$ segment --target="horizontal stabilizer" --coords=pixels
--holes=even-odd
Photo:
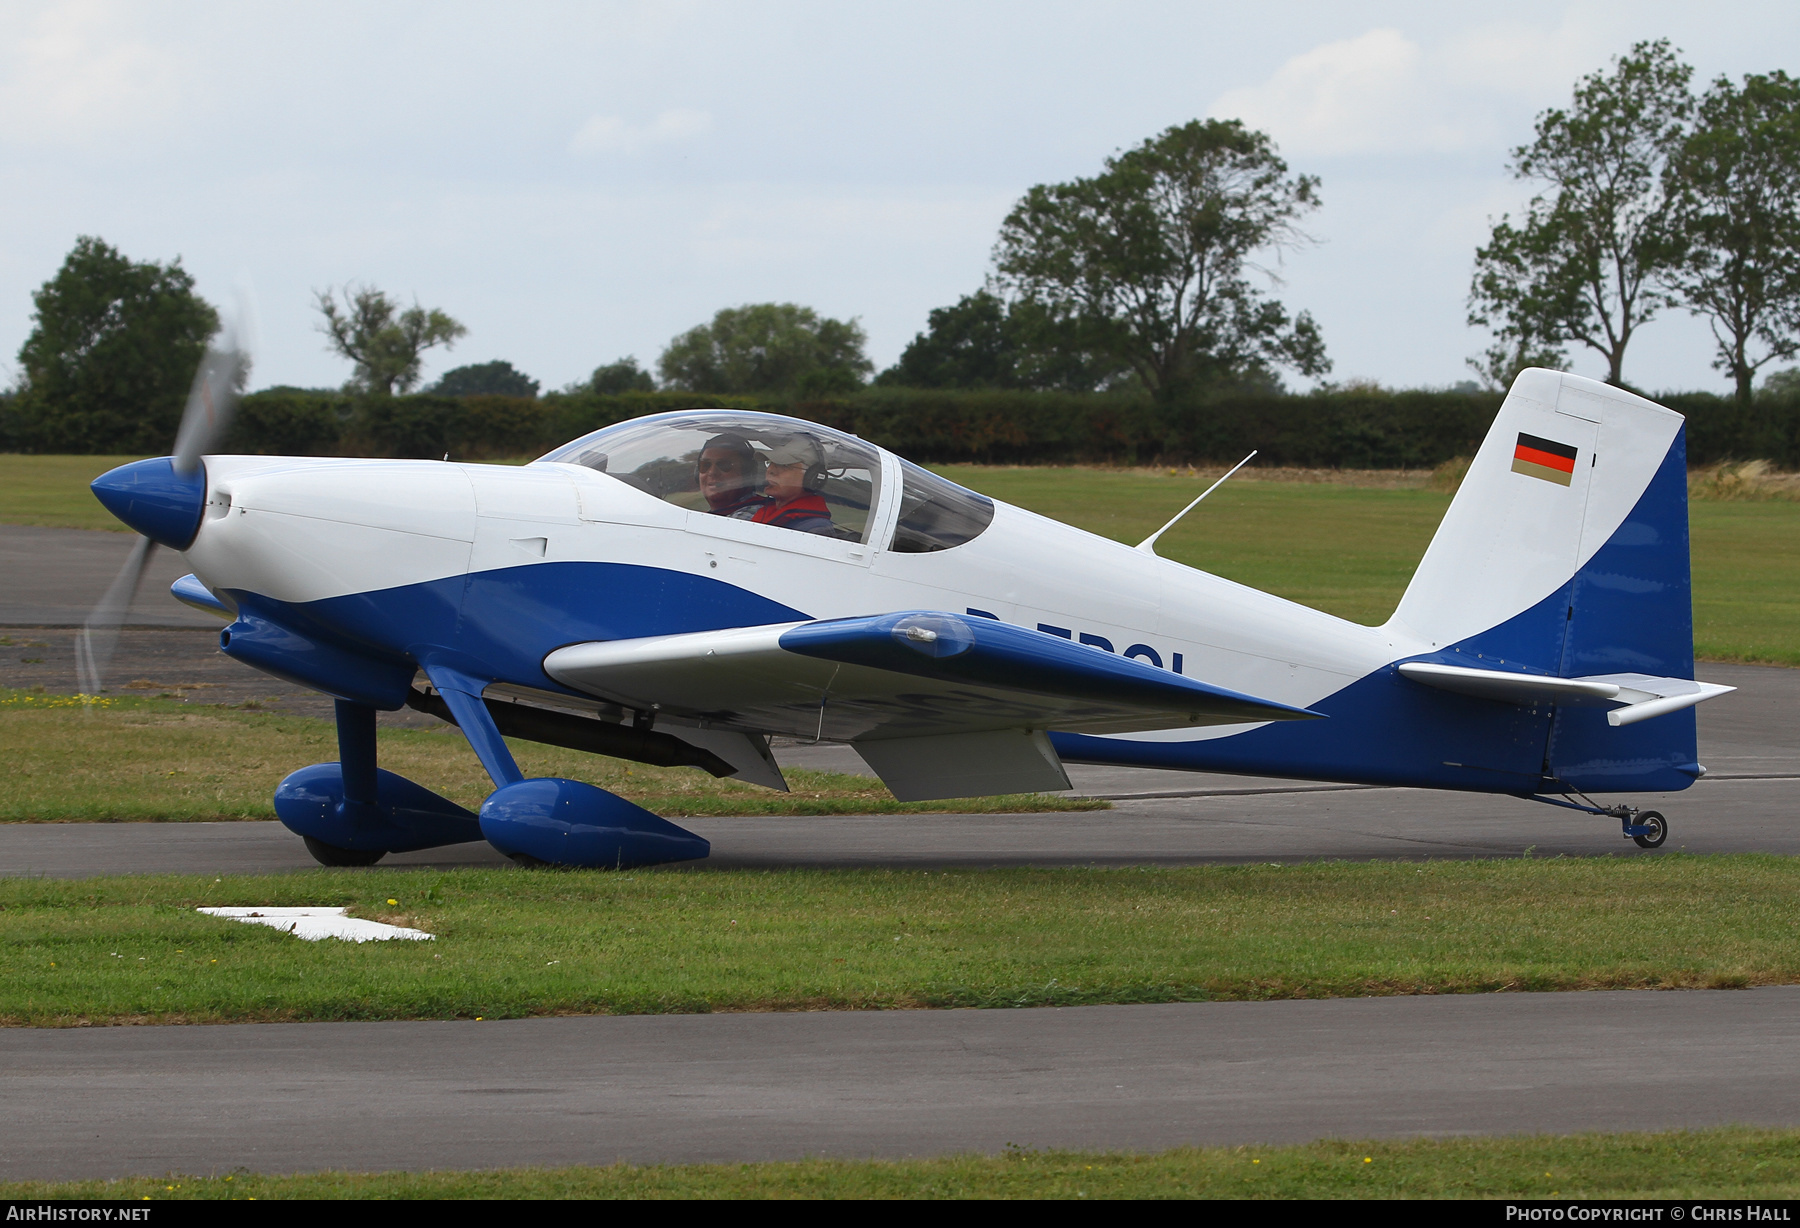
[[[913,612],[572,645],[551,653],[544,661],[545,673],[566,686],[639,710],[656,712],[691,723],[836,741],[921,737],[1006,729],[1062,730],[1104,733],[1312,718],[1319,714],[1220,688],[1097,649],[998,621],[931,612]]]
[[[1686,708],[1736,689],[1723,685],[1629,673],[1601,675],[1573,679],[1408,661],[1396,667],[1403,676],[1429,687],[1501,702],[1584,707],[1614,707],[1607,715],[1609,724],[1616,727]]]

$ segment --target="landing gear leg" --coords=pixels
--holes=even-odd
[[[1639,847],[1649,849],[1660,848],[1668,836],[1668,822],[1659,811],[1642,811],[1630,805],[1600,806],[1585,794],[1570,789],[1587,804],[1573,802],[1566,797],[1554,797],[1541,794],[1524,795],[1528,800],[1580,811],[1592,815],[1618,818],[1621,822],[1622,838],[1632,839]]]
[[[378,803],[376,735],[376,714],[373,708],[339,699],[335,703],[335,710],[346,816],[354,826],[358,810],[372,816]],[[309,852],[321,865],[336,867],[356,867],[373,865],[385,855],[385,851],[340,848],[309,835],[302,837]]]
[[[339,701],[337,705],[339,761],[309,765],[287,775],[276,788],[274,800],[277,817],[290,831],[305,838],[306,847],[319,863],[331,866],[368,866],[386,855],[479,840],[482,836],[478,816],[423,787],[377,766],[376,713],[372,707]]]

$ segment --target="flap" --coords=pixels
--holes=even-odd
[[[1547,703],[1558,706],[1610,707],[1608,723],[1617,727],[1684,708],[1732,691],[1734,687],[1688,680],[1631,673],[1590,676],[1572,679],[1408,661],[1396,667],[1403,676],[1427,686],[1486,699],[1523,704]]]
[[[991,620],[925,611],[571,645],[548,655],[544,671],[566,686],[631,707],[716,726],[841,741],[1016,729],[1049,729],[1098,733],[1133,732],[1180,727],[1313,718],[1319,714],[1219,688],[1061,638]]]
[[[883,739],[854,743],[856,750],[900,802],[1067,790],[1071,787],[1059,757],[1043,731],[1002,730],[978,733]]]

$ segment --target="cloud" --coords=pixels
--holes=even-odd
[[[886,194],[798,192],[745,183],[707,198],[704,213],[696,214],[687,249],[702,267],[754,269],[766,275],[799,260],[820,260],[838,267],[863,258],[855,254],[886,246],[901,250],[956,250],[976,268],[990,241],[989,237],[1013,202],[1010,194],[921,191]]]
[[[663,112],[647,125],[632,125],[620,117],[596,115],[585,122],[569,141],[570,151],[577,154],[634,153],[652,145],[690,140],[705,134],[712,129],[712,115],[706,111],[682,108]]]
[[[1462,143],[1462,135],[1421,107],[1425,56],[1420,46],[1395,29],[1376,29],[1354,38],[1326,44],[1289,59],[1264,84],[1225,93],[1209,111],[1219,118],[1238,118],[1250,127],[1271,132],[1286,151],[1302,154],[1348,154],[1390,151],[1399,148],[1452,148]]]
[[[1590,72],[1606,69],[1609,58],[1627,49],[1584,20],[1584,14],[1572,13],[1554,30],[1506,22],[1485,25],[1452,37],[1434,56],[1438,76],[1466,92],[1483,91],[1518,98],[1540,106],[1566,101],[1576,80]]]
[[[1262,83],[1223,94],[1208,111],[1214,117],[1239,119],[1274,136],[1286,152],[1310,156],[1449,152],[1488,144],[1503,127],[1511,131],[1515,111],[1561,102],[1578,75],[1604,67],[1607,51],[1596,33],[1570,19],[1555,28],[1500,23],[1468,31],[1436,46],[1424,47],[1393,27],[1373,29],[1356,37],[1325,44],[1290,58]]]
[[[137,130],[166,119],[178,103],[183,75],[175,57],[147,42],[121,37],[118,31],[127,21],[110,5],[86,1],[53,5],[42,11],[27,33],[0,41],[0,132],[13,141],[35,144],[83,142]]]

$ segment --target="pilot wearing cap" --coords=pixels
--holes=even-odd
[[[818,489],[824,475],[822,454],[817,444],[803,436],[772,445],[766,450],[763,495],[767,502],[757,509],[752,518],[756,522],[815,534],[833,535],[834,528],[829,509]]]

